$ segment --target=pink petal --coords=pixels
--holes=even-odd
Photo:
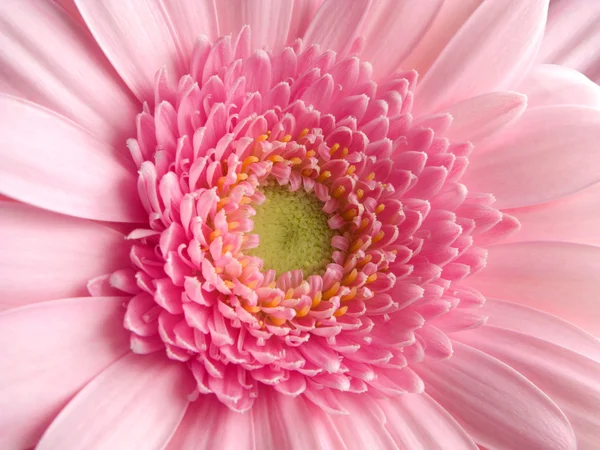
[[[546,202],[571,194],[600,181],[600,152],[594,150],[600,139],[600,110],[576,106],[553,106],[533,109],[526,112],[518,123],[489,144],[484,151],[476,152],[470,157],[471,163],[465,175],[464,181],[470,190],[493,193],[497,200],[495,207],[508,208],[527,206]]]
[[[230,0],[225,2],[217,1],[220,35],[230,34],[237,35],[245,24],[250,26],[252,45],[252,49],[261,49],[278,50],[284,47],[287,41],[294,4],[292,0]]]
[[[287,42],[291,43],[297,38],[301,38],[306,31],[315,13],[323,0],[303,0],[301,1],[294,1],[292,15],[289,27]]]
[[[447,138],[454,141],[469,141],[475,144],[479,140],[489,137],[512,123],[522,115],[527,105],[527,97],[516,92],[505,91],[507,92],[495,92],[481,95],[450,106],[445,111],[451,115],[453,119],[451,128],[445,133]]]
[[[538,64],[533,67],[516,89],[527,96],[527,102],[530,107],[548,106],[562,104],[567,104],[595,107],[600,107],[600,87],[580,72],[562,66],[547,64]]]
[[[502,361],[517,370],[553,399],[565,414],[572,426],[577,439],[577,449],[600,449],[600,383],[600,363],[549,342],[521,333],[486,325],[472,333],[459,333],[458,338],[464,342]]]
[[[5,449],[24,448],[34,445],[55,416],[69,399],[94,376],[126,352],[129,346],[127,335],[121,324],[123,315],[123,302],[127,299],[120,297],[98,297],[94,298],[77,298],[40,303],[0,313],[0,345],[2,349],[2,357],[0,365],[0,409],[3,413],[0,423],[0,447]]]
[[[570,242],[596,245],[600,245],[600,213],[600,182],[592,186],[559,200],[525,208],[518,208],[505,211],[518,219],[521,225],[521,230],[510,237],[509,241],[527,241],[542,240]]]
[[[461,424],[473,439],[487,447],[510,450],[515,449],[534,449],[555,450],[576,449],[576,442],[570,424],[560,409],[537,387],[513,369],[488,355],[458,342],[452,342],[455,352],[451,358],[445,361],[436,361],[419,366],[419,373],[426,383],[426,391]]]
[[[0,181],[0,192],[16,199],[47,209],[79,217],[118,222],[130,222],[143,221],[146,216],[137,194],[135,173],[127,168],[132,163],[125,154],[119,153],[72,122],[50,111],[28,102],[5,95],[0,95]]]
[[[63,9],[50,1],[23,0],[16,2],[6,2],[0,12],[0,67],[0,83],[13,95],[28,99],[53,110],[75,121],[111,145],[122,145],[126,138],[135,135],[135,116],[139,108],[135,99],[118,77],[87,30],[75,23]]]
[[[414,450],[460,450],[477,449],[476,445],[465,431],[446,410],[425,393],[419,394],[408,394],[395,398],[379,400],[378,404],[386,417],[386,428],[394,438],[399,447]]]
[[[124,240],[124,236],[114,230],[93,222],[75,219],[41,210],[15,202],[0,202],[0,209],[0,288],[0,309],[64,297],[88,295],[86,285],[92,278],[130,265],[129,258],[129,249]]]
[[[355,0],[350,3],[345,0],[325,0],[317,11],[310,24],[303,38],[304,42],[307,46],[314,44],[319,44],[323,50],[332,50],[340,53],[344,53],[350,49],[354,40],[370,6],[372,0]]]
[[[185,365],[168,360],[164,355],[160,354],[142,356],[129,353],[101,373],[79,392],[61,412],[46,431],[36,449],[40,450],[99,449],[125,449],[142,448],[150,450],[163,448],[179,424],[188,405],[188,396],[194,387],[189,370]]]
[[[214,38],[216,34],[213,2],[209,0],[186,0],[174,2],[164,2],[157,0],[138,2],[124,2],[120,0],[108,0],[100,2],[93,0],[76,0],[77,5],[82,16],[98,43],[121,77],[140,101],[152,101],[155,73],[165,65],[171,82],[177,80],[187,69],[186,65],[191,55],[190,50],[199,35],[204,34]]]
[[[373,64],[375,76],[379,79],[383,79],[400,68],[402,62],[419,42],[432,23],[443,4],[443,0],[431,0],[424,2],[417,2],[410,0],[382,0],[374,2],[365,20],[361,34],[365,39],[365,45],[361,52],[363,58]]]
[[[443,106],[460,101],[466,98],[509,87],[511,82],[524,76],[532,62],[543,35],[548,5],[548,0],[513,0],[504,2],[484,2],[466,22],[442,52],[418,85],[414,108],[421,113],[432,112]]]
[[[573,351],[600,362],[600,341],[580,328],[562,319],[542,311],[524,306],[517,303],[487,297],[484,307],[478,311],[488,316],[486,324],[527,334]]]
[[[488,248],[488,259],[486,269],[467,280],[469,285],[479,290],[485,295],[509,300],[548,312],[567,320],[593,334],[600,335],[600,304],[597,300],[597,295],[600,290],[600,247],[558,242],[527,242],[498,245]]]

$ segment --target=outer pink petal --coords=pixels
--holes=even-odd
[[[95,0],[75,0],[80,12],[92,33],[108,58],[124,81],[141,101],[152,101],[155,73],[165,65],[172,81],[177,80],[187,69],[186,64],[191,56],[189,52],[198,35],[205,34],[212,38],[216,36],[214,7],[214,0],[183,0],[175,2],[167,2],[159,0],[139,1],[105,0],[99,2]]]
[[[551,313],[567,320],[595,335],[600,335],[600,303],[597,296],[600,291],[600,247],[558,242],[527,242],[506,244],[490,247],[486,269],[467,279],[469,285],[479,289],[484,295],[507,299]]]
[[[94,222],[79,220],[48,212],[15,202],[0,202],[0,309],[59,298],[88,295],[86,285],[89,280],[95,277],[130,265],[128,256],[129,250],[122,234]]]
[[[485,151],[476,152],[471,156],[469,169],[463,180],[470,190],[493,193],[497,200],[496,206],[500,208],[513,208],[543,203],[571,194],[600,181],[600,152],[596,150],[600,137],[600,110],[576,106],[551,106],[553,107],[536,108],[525,112],[519,122],[486,146]]]
[[[418,371],[426,383],[426,391],[452,415],[476,441],[490,448],[505,450],[526,449],[563,450],[576,448],[575,438],[570,424],[560,409],[537,387],[517,372],[501,362],[479,351],[458,342],[453,342],[454,355],[446,361],[436,361],[419,366]]]
[[[560,318],[542,311],[512,302],[488,297],[484,306],[480,311],[489,317],[486,324],[527,334],[573,351],[600,362],[600,341],[580,328]]]
[[[131,162],[125,154],[118,152],[69,120],[34,104],[5,95],[0,96],[0,193],[43,208],[79,217],[110,221],[125,222],[142,221],[146,217],[137,193],[137,182],[135,174],[129,167]]]
[[[0,448],[6,449],[23,448],[34,445],[55,416],[69,399],[94,376],[125,353],[130,345],[122,325],[124,297],[98,297],[59,300],[31,305],[0,313],[0,347],[2,351],[0,362]]]
[[[303,38],[306,45],[319,44],[323,50],[331,50],[341,53],[348,51],[351,47],[360,27],[364,20],[372,0],[355,0],[351,2],[344,0],[325,0],[316,13],[307,30]]]
[[[577,449],[582,450],[595,450],[600,448],[600,377],[600,363],[549,342],[521,333],[490,326],[486,326],[469,333],[459,333],[456,338],[506,363],[521,373],[552,398],[565,414],[573,427],[577,440]]]
[[[378,79],[382,79],[399,69],[402,62],[415,47],[429,28],[443,4],[443,0],[431,0],[423,2],[417,2],[410,0],[381,0],[373,3],[370,9],[360,34],[365,38],[365,45],[361,52],[362,58],[371,62],[374,67],[374,74]]]
[[[47,107],[75,121],[112,145],[124,143],[126,138],[135,135],[135,115],[140,108],[128,89],[121,81],[85,28],[73,20],[62,8],[50,1],[20,0],[4,2],[0,11],[0,79],[0,84],[6,92],[25,98]]]
[[[230,0],[225,2],[217,1],[220,33],[224,35],[230,34],[237,35],[244,25],[250,25],[253,50],[266,48],[271,50],[283,48],[287,42],[294,5],[293,0]]]
[[[516,89],[527,96],[529,107],[548,106],[562,104],[567,104],[595,107],[600,107],[600,87],[584,75],[577,71],[566,67],[549,64],[538,64],[533,67]]]
[[[567,197],[551,202],[526,208],[518,208],[505,211],[518,219],[521,224],[521,231],[510,236],[509,241],[529,241],[538,240],[561,241],[596,245],[600,245],[600,190],[600,182],[592,186]]]
[[[142,449],[146,450],[163,449],[180,422],[188,405],[188,394],[193,390],[193,384],[189,370],[185,365],[169,360],[162,354],[140,355],[129,353],[93,379],[62,411],[46,431],[36,449],[41,450],[77,450],[84,449],[89,450],[100,449],[123,450]]]
[[[466,98],[501,89],[511,88],[511,83],[525,75],[532,62],[542,38],[548,5],[548,0],[508,0],[500,2],[484,2],[467,21],[440,55],[419,84],[415,98],[415,111],[425,113],[437,110],[441,107],[460,101]]]
[[[320,4],[324,1],[322,0],[294,0],[292,16],[291,18],[288,37],[286,42],[292,43],[294,40],[303,36]]]
[[[409,394],[398,397],[377,401],[386,417],[386,428],[394,438],[398,446],[403,449],[418,450],[462,450],[477,449],[476,445],[463,428],[456,422],[454,418],[427,394]]]

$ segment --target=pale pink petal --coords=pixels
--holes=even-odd
[[[0,309],[59,298],[87,295],[87,283],[92,278],[130,265],[127,246],[122,234],[94,222],[80,220],[48,212],[15,202],[0,202],[0,297]]]
[[[600,87],[584,75],[577,71],[563,66],[548,64],[538,64],[533,66],[529,72],[516,89],[526,95],[530,107],[548,106],[562,104],[569,104],[596,107],[600,107]]]
[[[447,44],[471,15],[479,6],[483,0],[463,0],[457,1],[453,0],[444,2],[440,11],[433,23],[423,38],[403,63],[403,69],[415,69],[419,74],[424,75]]]
[[[504,450],[525,449],[563,450],[576,448],[576,443],[572,428],[563,413],[552,400],[533,384],[513,369],[494,358],[461,343],[453,342],[454,355],[446,361],[427,362],[417,369],[426,383],[426,391],[460,423],[473,439],[487,447]]]
[[[25,448],[34,445],[55,416],[69,399],[94,376],[114,361],[127,352],[129,345],[127,334],[122,325],[124,297],[97,297],[93,298],[77,298],[40,303],[0,313],[0,345],[2,352],[0,371],[0,447],[4,449]]]
[[[542,62],[562,65],[580,71],[596,82],[600,82],[600,57],[597,50],[600,45],[600,4],[594,1],[582,0],[555,1],[551,5],[548,20],[548,24],[538,59]]]
[[[495,207],[502,208],[512,208],[533,205],[550,201],[571,194],[600,181],[600,152],[595,150],[600,138],[600,110],[576,106],[554,106],[534,109],[525,112],[517,124],[500,135],[479,152],[474,152],[470,159],[470,165],[463,182],[472,190],[493,193],[497,200]]]
[[[526,334],[490,326],[486,326],[472,332],[458,334],[458,339],[502,361],[518,371],[553,399],[565,414],[572,426],[577,439],[577,449],[582,450],[592,450],[600,448],[600,383],[600,363],[592,360],[562,347]]]
[[[53,110],[73,120],[112,145],[121,144],[135,133],[135,115],[140,107],[114,71],[89,33],[81,24],[75,23],[61,7],[49,1],[24,0],[15,2],[5,2],[0,12],[0,67],[0,86],[5,86],[6,92],[28,99]]]
[[[420,394],[407,394],[397,398],[383,399],[377,402],[387,418],[385,427],[394,438],[397,445],[402,449],[421,450],[460,450],[477,449],[476,445],[465,431],[446,410],[425,393]]]
[[[521,231],[510,236],[509,241],[529,241],[538,240],[561,241],[596,245],[600,245],[600,213],[600,182],[564,198],[551,202],[524,208],[512,209],[505,211],[518,219],[521,225]]]
[[[512,123],[522,115],[527,105],[527,97],[517,92],[506,91],[489,93],[465,100],[459,103],[452,105],[444,110],[453,117],[452,125],[446,133],[447,138],[454,141],[468,141],[475,143],[484,138],[488,138],[508,125]]]
[[[101,449],[127,450],[137,448],[162,450],[179,424],[189,403],[188,396],[192,390],[191,375],[185,365],[167,359],[164,355],[158,354],[141,356],[129,353],[103,371],[78,393],[61,412],[46,431],[36,449],[38,450]]]
[[[1,193],[33,205],[74,216],[99,220],[126,222],[142,221],[146,217],[137,193],[137,180],[125,153],[119,152],[67,119],[29,102],[5,95],[0,95],[0,184]]]
[[[323,1],[324,0],[294,0],[291,21],[290,21],[288,37],[286,42],[292,43],[294,40],[303,36],[311,21],[313,16]]]
[[[424,2],[417,2],[410,0],[381,0],[373,3],[370,9],[360,34],[365,38],[365,43],[361,52],[362,58],[372,63],[375,77],[379,79],[383,79],[400,68],[401,64],[408,54],[414,49],[431,25],[443,4],[443,0],[431,0]]]
[[[486,324],[527,334],[579,353],[600,362],[600,341],[580,328],[565,320],[537,309],[532,308],[513,302],[488,297],[484,306],[480,311],[488,317]]]
[[[230,34],[237,35],[244,25],[249,25],[251,30],[252,49],[261,49],[278,50],[286,45],[294,5],[292,0],[232,0],[224,2],[217,1],[220,35]]]
[[[577,244],[556,242],[527,242],[506,244],[489,247],[486,269],[468,279],[468,284],[478,289],[485,295],[505,299],[546,311],[565,319],[595,335],[600,335],[600,304],[597,300],[597,296],[600,291],[600,247]]]
[[[532,62],[542,38],[548,5],[548,0],[509,0],[501,2],[483,2],[454,37],[419,83],[415,100],[415,110],[422,113],[434,111],[444,106],[467,98],[496,90],[510,88],[511,83],[525,75]]]
[[[175,2],[165,2],[157,0],[139,2],[135,1],[108,0],[100,2],[93,0],[76,0],[79,10],[94,37],[123,80],[141,101],[152,101],[154,80],[157,71],[165,65],[170,81],[176,81],[187,69],[186,64],[191,56],[189,52],[199,35],[204,34],[212,38],[216,36],[213,0],[187,0]]]
[[[348,51],[351,47],[354,40],[370,6],[372,0],[355,0],[351,2],[344,0],[325,0],[317,11],[308,28],[303,38],[306,45],[319,44],[323,50],[327,49],[342,53]]]

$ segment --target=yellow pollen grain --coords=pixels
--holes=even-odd
[[[318,176],[317,181],[320,182],[321,182],[328,178],[332,175],[330,171],[326,170],[327,171],[324,171]]]
[[[334,190],[331,195],[332,195],[333,198],[338,198],[342,196],[345,192],[345,190],[344,186],[340,185],[335,189]]]
[[[306,128],[302,130],[298,136],[298,139],[300,139],[307,135],[308,134],[310,130],[307,128]]]
[[[378,214],[384,211],[385,207],[385,205],[384,204],[380,204],[376,207],[375,212]]]
[[[305,305],[303,308],[298,311],[297,310],[296,317],[298,318],[305,317],[311,309],[311,305]]]
[[[336,143],[330,149],[330,155],[334,155],[340,147],[340,145]]]
[[[285,135],[281,140],[281,142],[285,142],[286,143],[291,141],[292,140],[292,136],[288,134],[289,135]]]
[[[356,209],[353,208],[343,213],[342,216],[346,221],[350,221],[355,217],[356,217],[358,213]]]
[[[223,234],[221,232],[220,230],[213,230],[209,235],[209,240],[212,241]]]
[[[375,243],[380,241],[385,235],[384,231],[379,231],[372,239],[372,243]]]
[[[366,283],[371,283],[377,280],[377,273],[373,273],[367,278]]]
[[[279,326],[280,326],[286,323],[287,321],[287,319],[283,318],[269,317],[270,320],[274,325]]]
[[[367,218],[363,218],[358,228],[358,231],[361,231],[366,228],[368,224],[368,220]]]
[[[333,315],[336,317],[337,317],[341,316],[347,312],[348,308],[348,306],[344,306],[335,311]]]
[[[364,192],[361,188],[357,189],[356,194],[359,200],[364,196]]]
[[[251,313],[257,313],[262,310],[260,306],[254,306],[246,304],[243,307],[245,310]]]
[[[340,283],[336,282],[331,288],[324,292],[323,292],[322,296],[324,300],[328,300],[334,296],[338,291],[340,287]]]
[[[312,308],[316,308],[320,303],[322,299],[322,295],[323,295],[321,291],[319,291],[315,296],[312,301],[311,309]]]
[[[355,267],[351,272],[342,279],[342,284],[344,285],[348,285],[352,283],[356,280],[358,273],[357,269]]]
[[[348,168],[346,173],[349,175],[352,175],[356,170],[356,166],[352,165],[351,164]]]
[[[353,287],[349,293],[341,297],[341,302],[346,302],[352,299],[356,296],[357,292],[357,286]]]

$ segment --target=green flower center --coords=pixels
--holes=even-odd
[[[249,251],[250,255],[259,257],[264,261],[264,270],[273,269],[279,275],[291,270],[301,269],[305,277],[312,274],[322,273],[331,259],[332,250],[331,240],[335,233],[327,224],[328,217],[322,210],[323,204],[313,195],[301,190],[292,193],[287,187],[273,186],[266,186],[261,189],[266,197],[265,202],[261,205],[255,205],[256,214],[253,218],[254,225],[253,232],[259,236],[259,246]]]

